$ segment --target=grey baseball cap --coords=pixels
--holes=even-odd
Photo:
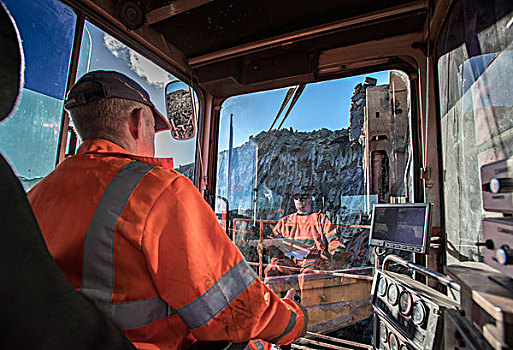
[[[74,85],[68,93],[63,106],[68,109],[89,103],[93,101],[105,98],[118,98],[136,101],[146,105],[152,109],[155,121],[155,132],[172,129],[169,122],[157,109],[151,101],[148,92],[132,79],[118,72],[112,71],[97,70],[88,73],[82,76]],[[83,83],[90,82],[86,84]]]
[[[298,186],[292,190],[292,198],[295,199],[301,196],[308,196],[312,197],[314,196],[314,192],[313,187],[309,186],[303,186]]]

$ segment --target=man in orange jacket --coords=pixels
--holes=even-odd
[[[196,340],[242,342],[255,338],[264,339],[277,344],[288,344],[305,333],[307,316],[291,298],[280,299],[262,283],[220,226],[214,213],[191,182],[173,169],[171,159],[153,159],[155,132],[170,129],[169,123],[155,108],[146,91],[130,78],[112,71],[95,71],[84,75],[69,92],[65,105],[83,142],[75,155],[68,158],[29,192],[29,197],[50,252],[70,283],[97,306],[139,349],[176,349],[185,347]]]
[[[280,219],[274,228],[272,239],[285,239],[280,247],[287,247],[286,251],[267,249],[271,251],[277,252],[264,272],[266,277],[299,274],[299,283],[302,290],[304,279],[304,274],[315,270],[334,269],[344,268],[347,264],[347,255],[344,244],[340,242],[336,229],[325,214],[313,211],[312,190],[306,186],[296,190],[292,197],[297,211]],[[272,246],[274,240],[270,239],[267,244]]]

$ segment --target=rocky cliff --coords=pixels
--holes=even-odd
[[[222,201],[227,200],[231,214],[240,217],[275,220],[295,210],[290,197],[298,187],[309,186],[315,194],[315,209],[322,210],[328,214],[334,223],[341,223],[355,222],[363,206],[364,194],[364,175],[362,167],[363,150],[358,141],[361,133],[367,87],[376,86],[376,79],[366,78],[365,83],[356,85],[351,101],[350,116],[350,125],[347,129],[333,130],[322,129],[309,132],[301,132],[290,129],[271,130],[267,138],[265,131],[251,137],[247,142],[231,151],[226,150],[218,153],[217,195]],[[192,165],[180,167],[179,171],[192,179]]]
[[[362,148],[359,143],[349,140],[349,129],[344,129],[332,131],[325,129],[308,132],[299,132],[286,129],[277,131],[272,130],[264,145],[265,131],[251,138],[248,142],[232,151],[230,166],[230,179],[228,175],[228,151],[220,152],[218,159],[218,196],[229,199],[230,211],[236,210],[240,215],[252,214],[255,206],[254,195],[255,183],[257,183],[257,217],[263,219],[274,219],[294,210],[289,197],[300,187],[309,187],[314,191],[316,208],[340,214],[343,210],[348,198],[363,194]],[[276,134],[271,145],[267,149],[267,145],[273,134]],[[261,144],[257,155],[256,147]],[[256,159],[260,159],[256,168]],[[230,190],[227,186],[231,182]]]

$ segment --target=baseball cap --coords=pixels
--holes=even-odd
[[[307,196],[312,197],[313,195],[313,188],[309,186],[298,186],[300,187],[296,187],[293,191],[292,198],[295,199],[300,198],[298,197],[303,197]]]
[[[151,101],[148,92],[132,79],[118,72],[113,71],[97,70],[88,73],[82,76],[74,85],[70,90],[64,103],[64,107],[68,109],[89,103],[93,101],[105,98],[118,98],[136,101],[149,106],[152,110],[155,121],[155,132],[172,129],[169,122],[157,109]],[[87,84],[83,83],[90,82]]]

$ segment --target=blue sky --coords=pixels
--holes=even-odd
[[[377,85],[388,84],[388,71],[379,72],[342,79],[307,85],[282,127],[283,128],[292,128],[299,131],[310,131],[324,128],[335,130],[349,127],[350,100],[355,86],[359,83],[364,83],[365,77],[372,77],[378,80]],[[268,130],[277,114],[288,89],[280,89],[269,91],[233,97],[224,102],[221,112],[219,150],[228,149],[229,127],[229,115],[233,114],[234,139],[233,143],[235,148],[248,141],[249,135],[255,135],[264,130]],[[285,110],[277,123],[277,126],[285,114]]]

